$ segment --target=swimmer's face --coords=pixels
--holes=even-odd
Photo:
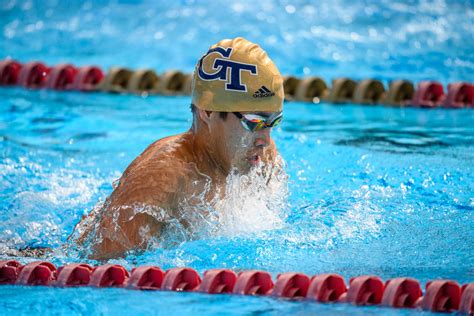
[[[220,163],[224,165],[228,169],[235,168],[243,173],[249,171],[252,166],[256,166],[262,163],[267,163],[273,161],[275,154],[275,148],[270,135],[272,128],[265,128],[255,131],[250,131],[245,128],[238,117],[232,113],[228,113],[225,119],[221,118],[218,112],[210,112],[209,119],[210,141],[217,157],[221,160]],[[275,116],[275,112],[239,112],[242,114],[256,114],[266,117]]]

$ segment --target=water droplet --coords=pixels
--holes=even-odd
[[[292,14],[296,12],[296,8],[292,5],[287,5],[285,8],[285,9],[288,14]]]

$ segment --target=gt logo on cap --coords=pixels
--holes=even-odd
[[[247,92],[247,86],[241,82],[241,71],[248,71],[253,75],[257,75],[257,66],[253,64],[248,64],[236,62],[229,59],[232,52],[232,48],[215,47],[215,48],[209,50],[200,60],[198,66],[198,75],[202,80],[209,81],[219,80],[226,81],[225,89],[228,90],[243,92]],[[204,59],[210,54],[215,52],[219,54],[224,58],[215,58],[212,68],[217,71],[210,73],[205,72],[202,66]],[[228,67],[230,70],[230,79],[227,78],[228,74]]]

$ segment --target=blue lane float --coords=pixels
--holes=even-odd
[[[0,61],[0,86],[22,86],[29,89],[41,89],[91,91],[99,91],[113,93],[131,93],[139,95],[187,95],[191,94],[192,75],[177,71],[168,71],[160,75],[151,69],[144,69],[134,70],[122,67],[112,67],[106,74],[99,66],[87,66],[78,68],[71,64],[64,64],[51,67],[39,61],[23,64],[10,59]],[[408,106],[423,108],[474,108],[474,84],[467,82],[456,82],[448,84],[446,91],[441,83],[434,81],[420,81],[415,88],[414,84],[407,80],[395,80],[390,83],[387,90],[381,81],[374,79],[366,79],[359,81],[348,78],[338,78],[332,81],[332,86],[328,86],[322,78],[316,77],[299,78],[287,75],[284,79],[285,96],[287,100],[314,103],[324,102],[337,104],[346,103],[351,103],[371,105],[378,104],[403,107]]]
[[[427,282],[424,294],[418,281],[411,278],[394,278],[385,282],[377,276],[373,275],[358,276],[350,279],[348,287],[340,274],[319,274],[311,277],[302,273],[288,272],[277,275],[275,283],[268,272],[256,270],[242,271],[238,273],[228,269],[215,269],[206,271],[201,278],[198,272],[191,268],[171,268],[165,272],[160,267],[152,266],[137,267],[129,271],[119,264],[109,264],[93,267],[87,264],[73,263],[58,268],[48,261],[33,262],[24,265],[14,260],[0,261],[0,284],[5,285],[72,287],[88,286],[93,287],[117,287],[138,290],[189,292],[198,292],[210,294],[222,294],[267,296],[302,301],[310,301],[322,303],[347,303],[358,306],[377,305],[396,308],[415,308],[435,312],[474,314],[474,282],[461,286],[453,280],[435,280]]]

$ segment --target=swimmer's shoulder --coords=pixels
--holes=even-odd
[[[176,135],[170,136],[158,140],[149,145],[140,155],[135,158],[133,162],[129,165],[124,174],[136,169],[149,168],[156,168],[171,167],[180,163],[180,162],[188,160],[190,154],[189,149],[190,138],[188,133],[184,133]]]
[[[126,186],[126,191],[134,191],[134,194],[143,195],[149,195],[149,191],[159,191],[159,195],[166,195],[179,191],[179,187],[186,181],[189,176],[188,167],[187,167],[190,155],[189,150],[189,141],[187,133],[183,133],[158,140],[153,143],[130,164],[124,172],[119,182],[117,191],[123,191]]]
[[[152,144],[129,165],[122,175],[117,186],[111,196],[111,203],[116,206],[134,202],[139,203],[149,204],[165,206],[177,198],[182,190],[181,189],[189,178],[189,173],[186,167],[187,153],[185,136],[181,134],[164,138],[157,141]]]

